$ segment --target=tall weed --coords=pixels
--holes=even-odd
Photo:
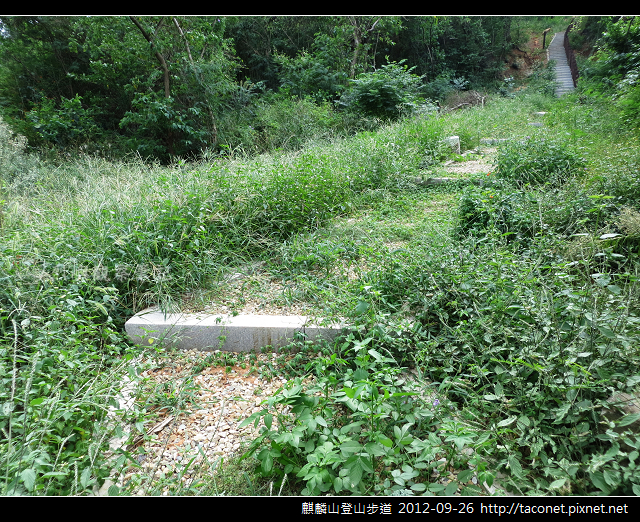
[[[528,184],[538,185],[546,183],[553,186],[557,186],[565,182],[571,177],[584,172],[585,164],[584,160],[565,143],[556,139],[539,136],[535,136],[516,141],[507,142],[499,147],[495,165],[495,174],[498,178],[507,180],[520,186]]]

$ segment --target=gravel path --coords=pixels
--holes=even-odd
[[[443,170],[450,174],[455,174],[464,177],[464,175],[482,173],[486,173],[492,170],[493,166],[493,161],[496,154],[496,149],[492,147],[490,148],[484,147],[466,153],[470,158],[474,158],[459,162],[449,161],[443,165]]]
[[[166,396],[168,402],[177,395],[187,400],[180,409],[160,405],[154,410],[158,417],[145,425],[147,440],[140,437],[126,448],[135,455],[140,467],[131,467],[113,482],[107,481],[96,495],[106,495],[110,485],[114,483],[121,488],[131,481],[138,484],[132,494],[143,496],[162,487],[162,495],[181,495],[175,474],[187,469],[181,479],[183,489],[213,474],[219,465],[246,448],[245,444],[255,438],[262,423],[256,429],[252,423],[240,429],[239,424],[252,414],[263,409],[262,401],[276,394],[288,381],[282,376],[268,380],[250,371],[250,367],[276,366],[278,355],[274,353],[256,354],[256,360],[246,364],[246,369],[236,365],[229,369],[221,366],[208,366],[197,375],[193,375],[194,366],[203,361],[211,352],[188,351],[173,355],[162,367],[157,366],[144,372],[143,376],[148,378],[145,388],[156,397]],[[456,478],[456,470],[451,469],[433,473],[432,481],[446,485]],[[485,493],[492,494],[499,488],[496,482],[492,488],[484,484]],[[473,476],[468,484],[478,484],[477,478]],[[470,455],[472,450],[465,447],[464,452]],[[172,479],[163,481],[173,475]]]
[[[131,480],[142,482],[134,494],[145,495],[148,488],[173,472],[182,470],[194,458],[182,480],[186,488],[204,474],[210,474],[219,463],[237,454],[245,442],[253,440],[259,431],[252,424],[240,429],[239,424],[250,415],[263,409],[262,401],[272,396],[288,382],[282,375],[268,380],[260,376],[254,369],[276,364],[277,353],[255,354],[256,361],[246,361],[246,368],[236,365],[229,369],[223,366],[208,366],[194,377],[192,369],[212,352],[188,351],[172,355],[162,366],[158,365],[144,372],[142,376],[148,379],[146,386],[158,403],[154,412],[157,416],[152,423],[145,425],[147,440],[140,436],[127,449],[136,456],[141,468],[130,467],[126,473],[114,482],[121,487]],[[487,149],[479,157],[459,163],[449,163],[443,166],[447,172],[460,175],[489,171],[495,149]],[[96,494],[105,495],[112,482],[108,481]],[[444,475],[438,479],[444,483],[455,477]],[[244,274],[235,274],[234,279],[244,279]],[[263,315],[266,309],[263,305],[258,308]],[[177,403],[181,397],[183,402],[179,409]],[[166,486],[162,494],[170,494]]]
[[[193,377],[193,367],[205,359],[212,352],[188,351],[172,357],[163,367],[159,366],[145,371],[142,375],[147,379],[146,387],[158,403],[154,412],[158,416],[153,422],[145,425],[148,441],[139,436],[127,449],[136,456],[141,468],[130,467],[127,472],[116,480],[115,484],[121,487],[131,480],[142,480],[142,487],[137,488],[135,495],[146,495],[145,488],[175,471],[179,471],[195,456],[194,462],[182,479],[185,488],[195,481],[198,473],[207,474],[217,467],[220,461],[237,454],[243,442],[253,440],[258,430],[251,424],[241,429],[237,426],[247,417],[263,408],[262,401],[274,395],[288,381],[281,376],[269,380],[260,377],[255,370],[250,373],[250,368],[274,364],[277,353],[256,354],[256,361],[246,363],[246,368],[236,365],[229,369],[221,366],[209,366]],[[112,482],[108,482],[98,494],[105,495]],[[177,398],[182,396],[183,404],[178,407]],[[163,493],[168,495],[168,486]]]

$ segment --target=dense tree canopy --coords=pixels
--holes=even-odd
[[[279,111],[293,110],[293,103],[315,104],[320,112],[349,111],[367,116],[394,117],[410,103],[435,102],[453,88],[490,88],[503,78],[506,55],[513,46],[512,17],[372,16],[242,16],[170,16],[52,17],[0,17],[0,114],[16,131],[26,136],[31,146],[61,149],[89,144],[118,153],[137,151],[143,156],[162,159],[199,153],[204,149],[218,151],[237,146],[258,149],[267,141],[260,137],[261,129],[278,127],[277,122],[264,120]],[[593,75],[612,76],[619,94],[633,110],[638,64],[638,17],[602,18],[601,61],[604,65]],[[371,86],[366,96],[377,99],[364,103],[362,85]],[[375,104],[385,110],[371,110]]]

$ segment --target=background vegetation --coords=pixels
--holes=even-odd
[[[152,303],[168,310],[208,296],[229,273],[251,261],[262,261],[272,275],[297,284],[291,302],[308,304],[319,316],[348,318],[355,330],[334,346],[296,346],[300,354],[288,367],[290,383],[247,422],[263,422],[263,433],[224,472],[185,491],[176,477],[161,485],[177,493],[252,494],[284,481],[292,494],[487,494],[495,484],[520,494],[640,494],[638,411],[623,409],[638,391],[640,200],[637,93],[637,17],[582,19],[573,41],[582,54],[579,90],[560,99],[553,98],[552,74],[531,42],[544,28],[570,21],[556,18],[444,17],[36,18],[1,18],[0,229],[0,485],[3,494],[87,495],[111,474],[137,464],[135,451],[108,452],[108,441],[126,425],[143,434],[150,415],[143,399],[127,410],[120,397],[125,376],[137,385],[143,364],[171,354],[130,344],[122,329],[127,317]],[[460,135],[463,151],[477,147],[483,137],[506,139],[481,183],[424,188],[415,178],[430,176],[445,159],[462,160],[442,145],[443,137]],[[109,493],[160,492],[160,485],[141,479]],[[543,128],[526,125],[531,114],[544,110]],[[522,80],[512,64],[531,61]],[[437,478],[446,472],[454,476],[446,485]],[[291,406],[292,416],[282,416],[282,405]],[[354,268],[356,280],[340,270]]]
[[[373,124],[368,117],[391,118],[427,102],[440,102],[451,90],[490,87],[502,81],[507,51],[526,39],[517,17],[398,17],[376,16],[314,17],[258,16],[234,17],[1,17],[0,114],[12,130],[27,137],[31,146],[61,151],[82,150],[122,156],[131,151],[166,162],[175,156],[200,156],[205,149],[214,154],[240,148],[248,152],[264,152],[278,147],[299,148],[296,121],[288,125],[277,113],[295,113],[305,120],[305,127],[324,129],[325,137],[349,135]],[[273,130],[291,139],[271,141]],[[365,103],[365,88],[375,99]]]

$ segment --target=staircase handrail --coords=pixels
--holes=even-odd
[[[577,87],[577,81],[579,77],[579,73],[573,49],[571,49],[569,41],[569,32],[574,28],[575,21],[572,21],[565,32],[564,37],[564,46],[567,59],[571,73],[574,87]]]

